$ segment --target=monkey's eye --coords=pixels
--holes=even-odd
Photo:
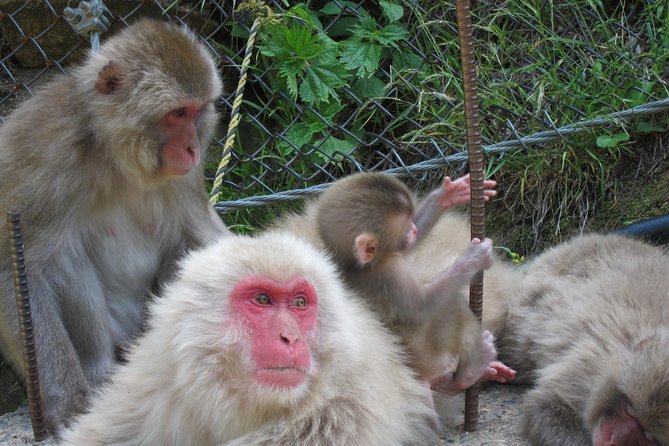
[[[656,439],[654,435],[648,431],[644,429],[643,431],[644,437],[648,442],[652,443],[656,443]]]
[[[172,115],[178,118],[184,117],[186,113],[186,109],[184,108],[179,108],[179,109],[172,111]]]
[[[253,301],[260,305],[270,305],[271,301],[270,297],[265,294],[259,294],[254,297]]]
[[[305,296],[300,295],[296,297],[292,301],[291,305],[298,308],[306,308],[307,306],[307,301]]]

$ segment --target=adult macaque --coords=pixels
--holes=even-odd
[[[460,292],[478,272],[492,265],[492,242],[488,239],[481,241],[474,239],[462,255],[449,267],[425,280],[420,280],[412,263],[405,257],[435,224],[445,208],[456,203],[457,184],[447,179],[442,187],[431,193],[415,212],[412,196],[404,184],[393,177],[376,173],[360,173],[338,180],[321,195],[316,204],[315,218],[319,237],[341,267],[347,281],[369,301],[385,323],[404,339],[409,348],[412,363],[422,381],[441,391],[457,393],[477,382],[482,376],[504,382],[513,376],[514,372],[495,360],[496,355],[492,335],[483,331]],[[469,201],[468,184],[463,201]],[[495,182],[488,182],[487,187],[493,186]]]
[[[163,22],[143,20],[106,41],[82,66],[45,87],[15,111],[0,130],[0,211],[20,210],[35,329],[36,348],[48,429],[57,430],[71,415],[83,409],[91,388],[104,380],[115,362],[115,349],[124,346],[139,331],[143,322],[147,292],[158,287],[174,272],[175,262],[188,248],[201,245],[228,231],[207,202],[200,163],[217,120],[214,103],[222,87],[213,58],[190,31]],[[9,255],[0,255],[0,346],[4,356],[22,377],[23,367]],[[5,227],[0,228],[0,253],[8,247],[7,232]]]
[[[534,382],[534,389],[525,395],[521,430],[533,445],[576,445],[612,446],[669,445],[669,262],[669,257],[663,250],[638,241],[614,235],[591,235],[576,238],[541,255],[527,267],[518,293],[510,301],[507,325],[500,338],[500,354],[519,370],[519,379]]]
[[[405,365],[395,339],[341,283],[332,264],[310,245],[291,235],[271,233],[255,238],[240,236],[228,237],[198,252],[193,252],[183,261],[178,278],[150,308],[149,328],[130,352],[128,363],[118,368],[111,381],[93,401],[90,409],[65,435],[63,445],[109,445],[276,445],[280,446],[345,445],[374,446],[378,445],[427,444],[432,435],[428,420],[431,413],[424,399],[424,389]]]

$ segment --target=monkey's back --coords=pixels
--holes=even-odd
[[[669,320],[669,257],[660,249],[636,240],[614,235],[591,235],[577,238],[550,250],[541,255],[524,270],[519,291],[510,302],[507,323],[501,336],[499,349],[503,358],[517,368],[521,380],[536,369],[558,362],[562,359],[586,350],[590,356],[607,355],[623,346],[629,347],[642,336],[647,327],[668,326]]]

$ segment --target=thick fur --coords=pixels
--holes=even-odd
[[[153,174],[159,169],[158,152],[162,136],[157,124],[164,115],[189,100],[209,102],[220,95],[222,88],[213,59],[191,33],[163,22],[145,20],[111,38],[80,67],[52,83],[21,105],[0,128],[0,211],[20,210],[35,330],[36,348],[48,426],[52,431],[84,406],[89,389],[106,378],[115,361],[114,348],[126,343],[141,329],[148,291],[171,276],[177,259],[188,249],[216,238],[227,230],[206,200],[202,170],[196,166],[186,177],[162,178]],[[9,255],[0,255],[0,350],[22,377],[23,365]],[[95,87],[99,75],[110,62],[124,74],[123,84],[114,84],[115,91],[102,94]],[[202,150],[208,145],[217,117],[211,102],[203,111],[197,131]],[[8,233],[4,224],[0,229],[0,247],[8,247]]]
[[[471,225],[468,217],[461,212],[449,210],[443,214],[433,228],[408,256],[422,280],[427,280],[452,265],[457,258],[465,251],[471,240]],[[489,330],[494,336],[498,335],[505,323],[507,311],[508,301],[517,288],[520,273],[518,269],[498,256],[494,256],[493,265],[484,271],[483,296],[483,328]],[[468,287],[463,287],[463,294],[468,291]],[[467,300],[466,295],[462,298]]]
[[[151,307],[150,327],[130,354],[128,363],[117,370],[112,381],[94,400],[89,414],[83,415],[65,437],[63,445],[161,445],[288,445],[307,446],[330,445],[375,445],[426,444],[432,433],[427,421],[430,413],[424,399],[424,389],[402,363],[402,356],[394,338],[377,322],[368,309],[343,287],[331,263],[312,247],[292,236],[274,233],[254,238],[238,236],[225,238],[212,246],[192,254],[183,262],[180,276]],[[245,369],[244,345],[250,342],[235,327],[235,318],[230,314],[228,294],[238,281],[249,275],[259,275],[281,280],[301,276],[312,282],[318,296],[318,323],[310,343],[315,364],[305,389],[288,391],[271,391],[253,382]]]
[[[535,384],[525,398],[521,430],[533,445],[592,445],[592,430],[598,418],[604,416],[623,396],[630,402],[641,425],[655,436],[660,444],[669,444],[669,278],[669,257],[660,249],[638,241],[613,235],[591,235],[576,238],[541,255],[526,268],[519,293],[511,300],[506,328],[502,332],[499,347],[501,358],[519,371],[519,379]]]
[[[470,220],[465,214],[449,209],[441,215],[438,221],[430,231],[406,257],[413,265],[421,281],[428,281],[447,268],[468,248],[471,239]],[[492,335],[497,336],[505,324],[509,299],[515,291],[521,275],[518,269],[495,255],[492,267],[484,270],[483,327],[491,331]],[[325,249],[324,242],[320,239],[315,223],[318,201],[310,200],[301,214],[288,214],[275,223],[275,228],[285,229],[306,240],[320,249]],[[466,292],[465,286],[462,292]]]

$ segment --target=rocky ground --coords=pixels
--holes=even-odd
[[[470,446],[515,445],[527,445],[516,432],[516,426],[519,414],[519,405],[523,389],[517,386],[490,384],[481,390],[479,402],[479,418],[478,429],[473,432],[465,432],[463,428],[463,414],[464,400],[461,396],[442,403],[441,412],[448,414],[446,422],[449,426],[445,433],[434,438],[431,446],[443,445]],[[29,415],[27,408],[22,407],[15,412],[0,416],[0,446],[23,446],[28,445],[53,446],[57,444],[51,439],[38,443],[31,442],[33,438]]]

